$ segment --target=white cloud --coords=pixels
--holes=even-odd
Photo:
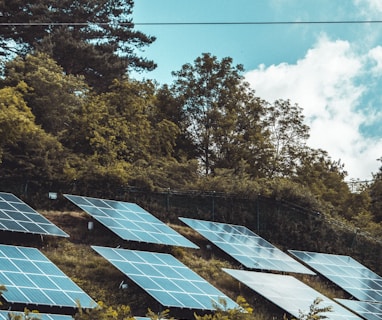
[[[349,174],[348,178],[371,179],[371,173],[378,172],[379,164],[376,159],[382,156],[382,138],[366,138],[361,134],[360,126],[368,121],[366,113],[360,108],[363,96],[368,90],[367,83],[359,84],[358,80],[368,72],[382,72],[382,48],[375,48],[364,55],[357,54],[348,41],[339,40],[333,41],[322,35],[318,40],[314,47],[308,50],[304,58],[293,64],[283,64],[267,66],[262,65],[246,74],[246,79],[256,91],[258,96],[271,102],[277,99],[288,99],[302,107],[307,123],[311,129],[308,143],[311,147],[325,149],[334,160],[341,160]],[[371,70],[367,70],[369,63],[372,58],[375,62]]]
[[[361,13],[369,18],[371,18],[371,16],[379,16],[382,12],[382,2],[379,0],[354,0],[355,5],[359,7],[361,9]]]
[[[382,47],[380,46],[378,46],[370,50],[368,56],[373,64],[374,64],[374,68],[373,66],[372,71],[376,73],[377,75],[381,73],[382,71]]]

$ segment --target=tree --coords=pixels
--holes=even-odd
[[[380,167],[378,172],[373,175],[374,180],[369,189],[370,196],[371,200],[371,203],[370,210],[374,218],[374,221],[378,222],[382,222],[382,167]],[[382,162],[382,158],[377,159]]]
[[[303,157],[306,150],[306,142],[309,137],[309,127],[304,124],[304,117],[302,113],[302,109],[297,105],[292,105],[289,100],[277,100],[272,104],[268,104],[265,117],[266,117],[266,124],[270,133],[270,137],[273,148],[273,152],[272,159],[269,166],[269,176],[275,176],[290,177],[296,172],[296,168],[301,162],[301,157]]]
[[[183,134],[189,136],[195,147],[197,156],[205,175],[212,174],[215,167],[234,168],[241,157],[247,157],[248,162],[258,162],[243,152],[250,150],[252,156],[263,149],[264,135],[260,121],[263,110],[261,102],[250,89],[248,83],[244,82],[241,74],[244,68],[240,65],[233,66],[231,57],[224,58],[220,61],[209,53],[205,53],[194,61],[194,65],[188,64],[183,65],[180,71],[172,72],[176,79],[171,89],[175,97],[179,102],[184,113],[182,128],[187,132]]]
[[[3,183],[8,178],[15,182],[18,181],[24,184],[30,181],[40,182],[45,180],[58,179],[62,179],[65,175],[65,170],[68,166],[66,152],[60,142],[54,137],[47,133],[36,124],[34,116],[24,100],[22,96],[26,89],[26,84],[22,82],[16,87],[6,87],[0,90],[0,134],[2,138],[0,141],[0,161],[1,176]]]
[[[150,82],[144,83],[136,81],[115,81],[109,92],[91,97],[73,116],[74,119],[72,125],[69,129],[70,145],[73,151],[85,155],[93,155],[98,157],[100,164],[107,166],[113,164],[114,161],[122,160],[131,163],[140,160],[149,158],[150,140],[152,136],[152,129],[148,114],[148,110],[154,98],[154,88]]]
[[[34,55],[28,55],[24,57],[18,57],[8,63],[5,69],[5,77],[0,83],[3,86],[17,86],[20,81],[25,82],[28,87],[23,93],[23,98],[31,109],[37,124],[41,125],[45,131],[63,139],[65,131],[70,127],[73,113],[80,108],[90,90],[84,82],[83,78],[65,74],[60,66],[52,59],[47,55],[42,53]]]
[[[345,210],[350,196],[350,191],[348,185],[344,180],[347,174],[340,160],[336,161],[332,160],[326,151],[319,149],[318,150],[307,148],[305,150],[305,154],[301,155],[300,160],[301,163],[298,166],[295,174],[292,178],[293,181],[309,188],[314,195],[321,200],[331,204],[340,213]]]
[[[136,50],[152,43],[156,38],[135,30],[131,18],[134,2],[133,0],[87,0],[83,1],[73,0],[63,0],[59,1],[51,0],[28,1],[20,0],[5,0],[0,2],[0,14],[5,25],[1,27],[0,36],[4,54],[14,53],[13,51],[22,56],[37,50],[49,54],[58,64],[62,66],[67,74],[84,75],[89,85],[100,90],[105,90],[114,78],[121,79],[130,69],[145,70],[153,70],[156,66],[154,62],[138,56]]]
[[[185,115],[181,101],[175,97],[168,85],[164,85],[156,91],[156,111],[155,118],[159,121],[166,120],[170,121],[175,124],[178,128],[178,133],[176,137],[174,148],[174,156],[179,160],[186,158],[187,159],[195,159],[197,155],[195,151],[195,147],[191,138],[187,131],[187,128],[184,128],[185,122]]]
[[[21,83],[16,87],[7,87],[0,90],[0,134],[1,138],[0,143],[0,164],[1,162],[2,156],[7,146],[15,144],[25,132],[28,133],[36,130],[37,129],[34,122],[34,116],[26,104],[22,96],[23,92],[27,89],[26,83]]]
[[[156,105],[155,86],[151,81],[142,82],[130,80],[119,81],[115,80],[109,92],[89,97],[88,101],[74,114],[72,124],[68,131],[68,147],[82,159],[78,164],[77,179],[90,179],[96,183],[105,183],[106,178],[113,184],[119,184],[136,183],[143,187],[153,187],[158,184],[165,188],[172,187],[181,183],[179,177],[174,176],[175,172],[189,171],[194,169],[193,163],[180,164],[173,157],[175,142],[180,129],[171,121],[157,116],[160,112]]]

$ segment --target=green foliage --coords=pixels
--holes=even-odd
[[[34,55],[29,54],[24,57],[17,57],[6,65],[5,72],[5,77],[2,82],[2,86],[17,86],[21,81],[27,83],[28,89],[23,92],[23,97],[26,103],[31,110],[36,119],[36,123],[40,125],[45,131],[54,135],[63,140],[65,132],[71,125],[71,119],[73,112],[80,108],[89,89],[84,82],[83,78],[65,74],[60,66],[46,54],[38,53]]]
[[[48,54],[63,67],[66,74],[84,75],[89,85],[100,90],[105,90],[115,78],[121,79],[128,69],[151,70],[156,66],[153,62],[137,55],[136,50],[152,43],[156,39],[133,29],[134,25],[131,21],[131,16],[133,5],[133,0],[112,0],[82,1],[80,6],[76,0],[64,0],[60,1],[48,0],[31,1],[17,0],[0,2],[0,12],[3,20],[18,23],[37,23],[38,25],[15,26],[11,24],[2,28],[0,32],[0,40],[6,53],[11,54],[15,51],[21,55],[32,52],[41,51]]]
[[[269,176],[271,177],[275,176],[290,177],[294,175],[304,155],[306,148],[306,142],[309,137],[309,127],[304,124],[304,117],[301,108],[297,105],[291,105],[290,100],[277,100],[272,104],[267,105],[266,116],[266,126],[270,134],[270,138],[273,153],[269,168]]]
[[[275,199],[280,201],[284,201],[295,205],[303,207],[308,210],[321,211],[322,207],[321,203],[317,199],[316,195],[307,187],[303,185],[285,178],[276,178],[274,179],[264,179],[262,193]]]
[[[60,179],[65,180],[66,153],[62,145],[58,142],[56,138],[46,133],[40,128],[36,127],[36,130],[28,133],[24,132],[20,137],[20,139],[11,145],[7,145],[7,151],[4,153],[2,166],[3,170],[3,177],[11,177],[15,179],[21,178],[25,180],[43,181],[44,180]]]
[[[31,110],[27,105],[22,96],[26,89],[25,83],[21,82],[15,87],[6,87],[0,90],[0,134],[2,138],[0,141],[0,155],[2,174],[2,178],[11,177],[14,179],[20,178],[24,180],[33,179],[50,179],[55,178],[63,179],[65,163],[64,151],[63,147],[54,136],[48,134],[35,123],[35,118]]]
[[[149,161],[138,161],[134,163],[134,170],[131,174],[129,183],[134,186],[150,190],[164,190],[173,189],[178,190],[186,188],[194,183],[198,178],[197,172],[198,164],[193,160],[180,162],[171,157],[155,158]]]
[[[15,144],[20,139],[22,135],[31,133],[37,131],[38,129],[34,122],[35,118],[31,110],[27,105],[23,97],[23,92],[28,89],[25,83],[21,82],[17,87],[6,87],[0,90],[0,133],[1,137],[0,144],[0,161],[4,148],[7,146]]]
[[[371,184],[369,192],[370,190],[371,205],[370,210],[373,216],[374,221],[378,223],[382,221],[382,168],[381,166],[379,170],[374,176],[374,182]],[[378,160],[382,162],[382,158],[378,159]]]
[[[223,192],[229,194],[237,194],[238,196],[254,198],[264,191],[261,183],[262,179],[253,179],[247,171],[248,166],[244,160],[238,164],[237,170],[233,169],[216,168],[213,175],[209,175],[204,177],[199,177],[194,184],[186,185],[190,189],[203,190],[208,191]]]
[[[343,169],[343,164],[339,161],[333,161],[325,151],[319,150],[307,149],[305,155],[301,158],[302,162],[298,168],[296,174],[293,178],[293,181],[309,189],[314,196],[330,206],[331,212],[335,207],[336,212],[342,214],[347,210],[347,205],[351,195],[350,190],[344,179],[347,173]]]
[[[243,81],[242,73],[243,69],[242,65],[233,66],[231,57],[224,58],[220,61],[214,56],[206,53],[194,60],[194,65],[188,64],[183,65],[181,70],[173,73],[176,78],[171,90],[184,111],[180,128],[184,129],[183,135],[190,138],[194,147],[194,151],[202,165],[202,170],[206,176],[212,173],[215,168],[224,168],[235,169],[239,160],[244,159],[249,163],[257,164],[265,144],[260,120],[263,110],[260,99],[256,98],[253,91],[249,89],[249,85]]]

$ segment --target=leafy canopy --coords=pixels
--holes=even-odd
[[[9,24],[3,25],[0,31],[0,42],[2,46],[1,54],[8,56],[16,54],[23,55],[35,51],[41,51],[49,54],[58,64],[62,66],[67,74],[84,75],[88,83],[93,87],[99,90],[105,90],[113,79],[123,77],[128,69],[145,70],[153,70],[156,66],[154,62],[137,55],[137,50],[152,43],[156,38],[135,30],[132,22],[131,15],[134,4],[133,0],[87,0],[83,1],[73,0],[40,0],[36,1],[14,0],[5,0],[0,2],[0,13],[3,22]]]

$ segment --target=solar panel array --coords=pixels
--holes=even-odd
[[[0,192],[0,230],[19,232],[36,234],[47,235],[51,235],[64,237],[68,237],[67,234],[21,200],[12,194],[8,193]]]
[[[10,303],[20,303],[25,304],[70,307],[76,308],[79,302],[82,307],[87,308],[93,308],[98,305],[54,264],[37,249],[33,248],[21,247],[5,245],[0,245],[0,284],[5,285],[7,290],[3,292],[3,298]]]
[[[35,317],[40,320],[73,320],[73,317],[68,315],[45,314],[40,313],[36,314],[32,313],[34,314],[29,313],[29,317]],[[24,319],[25,314],[24,312],[20,312],[8,311],[0,310],[0,320],[10,320],[9,315],[19,316],[23,317],[20,319]]]
[[[290,250],[292,254],[315,270],[359,300],[368,301],[382,302],[382,278],[378,275],[349,256],[321,253]]]
[[[319,304],[319,308],[332,307],[332,311],[320,314],[328,317],[328,319],[339,320],[353,320],[361,318],[346,309],[334,301],[321,294],[317,291],[295,278],[291,276],[242,270],[224,269],[223,270],[250,288],[295,317],[299,317],[301,312],[305,314],[309,312],[310,307],[315,299],[319,298],[323,300]]]
[[[184,218],[179,219],[199,233],[235,259],[247,268],[299,273],[308,274],[316,274],[310,270],[250,230],[243,226],[234,225],[223,223]]]
[[[197,246],[148,212],[136,204],[126,202],[71,195],[63,195],[68,199],[115,233],[124,240],[143,242],[177,246],[195,248],[199,248]]]
[[[215,310],[215,305],[224,308],[220,299],[224,299],[228,308],[238,308],[239,306],[222,292],[217,289],[170,254],[148,252],[123,249],[106,248],[106,247],[93,246],[92,248],[147,292],[163,306],[204,310]]]
[[[289,250],[291,254],[335,283],[361,301],[338,299],[339,304],[316,291],[295,278],[290,276],[231,269],[222,269],[227,273],[254,290],[295,317],[299,317],[301,312],[307,312],[316,298],[323,299],[319,307],[332,306],[332,312],[325,314],[330,319],[347,320],[362,319],[349,310],[368,320],[382,319],[382,303],[374,303],[382,301],[382,278],[350,257],[337,255]],[[94,250],[101,255],[164,306],[205,310],[213,310],[217,307],[224,308],[240,308],[236,303],[171,255],[167,254],[92,246]],[[42,305],[77,308],[79,303],[83,308],[93,308],[98,305],[80,288],[37,249],[4,245],[0,245],[0,284],[5,285],[7,289],[2,295],[7,302],[31,305]],[[185,218],[179,219],[246,267],[252,269],[311,274],[315,273],[244,226]],[[135,203],[71,195],[65,197],[112,231],[125,240],[197,248],[197,246]],[[67,237],[67,234],[11,193],[0,192],[0,230]],[[73,320],[72,316],[55,314],[37,314],[40,320]],[[0,320],[7,320],[10,311],[0,310]],[[23,312],[11,312],[22,316]],[[143,316],[135,319],[149,319]]]

